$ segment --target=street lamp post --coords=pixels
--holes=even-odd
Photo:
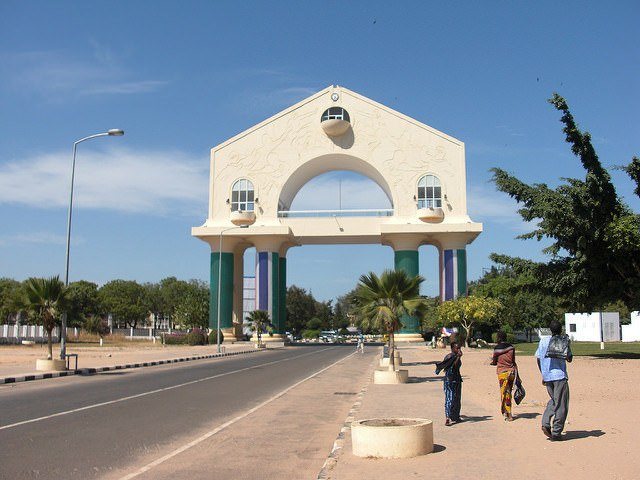
[[[227,228],[220,231],[219,238],[219,260],[218,271],[217,306],[217,352],[220,353],[221,352],[220,329],[221,324],[220,320],[221,312],[221,285],[222,263],[222,251],[223,233],[232,230],[242,228],[248,228],[250,225],[241,225]]]
[[[70,248],[71,227],[74,185],[75,165],[76,161],[77,145],[85,141],[95,138],[105,136],[120,136],[124,135],[124,131],[121,129],[111,129],[106,132],[92,135],[77,140],[73,145],[73,151],[71,175],[70,188],[70,196],[68,212],[66,247],[65,276],[65,286],[68,286],[69,282],[69,270]],[[60,335],[61,349],[60,356],[62,360],[66,360],[66,339],[67,317],[67,312],[63,312],[61,323],[61,331]]]

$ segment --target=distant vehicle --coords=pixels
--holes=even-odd
[[[338,334],[337,336],[337,331],[333,330],[329,330],[327,331],[322,331],[320,332],[319,341],[327,343],[335,343],[337,340]]]

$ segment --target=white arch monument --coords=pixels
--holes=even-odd
[[[418,248],[427,243],[439,250],[440,296],[444,300],[467,294],[466,247],[482,232],[482,224],[472,222],[467,213],[464,144],[458,140],[343,87],[330,86],[211,149],[208,216],[204,225],[192,228],[192,235],[208,243],[211,249],[210,301],[210,328],[216,328],[219,299],[220,321],[227,342],[241,332],[243,290],[243,252],[252,245],[257,251],[256,274],[256,308],[268,311],[275,327],[276,338],[283,336],[285,327],[286,253],[289,248],[307,244],[383,244],[394,248],[396,268],[415,275],[419,271]],[[303,185],[316,176],[332,170],[350,170],[366,176],[376,182],[389,198],[393,209],[378,211],[292,212],[290,208],[295,195]],[[420,340],[418,320],[407,318],[397,340]]]

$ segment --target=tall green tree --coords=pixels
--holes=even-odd
[[[150,308],[145,290],[143,286],[134,281],[118,280],[114,280],[102,286],[99,290],[99,295],[107,313],[111,314],[119,324],[136,328],[139,323],[143,323],[150,312]]]
[[[532,331],[536,328],[546,326],[551,320],[556,319],[561,315],[558,299],[554,296],[544,293],[538,289],[535,280],[530,275],[518,274],[508,267],[499,268],[493,267],[478,280],[469,284],[469,294],[476,296],[494,298],[500,301],[501,307],[496,318],[496,325],[507,330],[520,329],[524,330],[530,340]]]
[[[42,325],[47,333],[48,339],[48,359],[52,359],[52,331],[55,326],[59,324],[61,313],[67,308],[67,289],[58,276],[48,278],[29,278],[25,284],[25,304],[32,320],[37,324]]]
[[[574,154],[579,157],[585,172],[585,179],[564,179],[564,183],[554,189],[544,184],[528,185],[500,168],[493,168],[493,179],[498,189],[506,193],[522,205],[519,212],[524,220],[537,223],[537,228],[519,237],[524,239],[551,240],[551,245],[543,250],[551,259],[547,262],[537,262],[493,253],[491,259],[497,263],[511,267],[517,272],[531,274],[547,292],[562,298],[567,308],[590,311],[604,304],[621,300],[631,309],[640,308],[640,216],[631,211],[618,195],[607,170],[601,163],[592,144],[590,134],[579,130],[565,100],[555,93],[549,101],[562,115],[563,130]],[[639,160],[635,157],[626,170],[637,185],[640,172]]]
[[[69,283],[67,295],[68,299],[67,324],[71,327],[80,327],[92,316],[104,313],[101,303],[97,284],[82,280]]]
[[[394,334],[402,327],[401,319],[403,315],[421,315],[425,306],[425,301],[420,295],[420,284],[425,280],[419,276],[411,276],[402,270],[385,270],[379,278],[373,271],[360,277],[354,300],[358,318],[363,328],[376,328],[387,333],[389,337],[389,370],[395,370],[394,352],[395,348]]]
[[[23,289],[23,285],[18,281],[8,278],[0,278],[0,324],[15,322],[22,311],[24,310],[23,305],[24,294]]]
[[[188,282],[188,288],[185,293],[180,299],[174,310],[174,316],[175,322],[187,328],[200,328],[205,329],[208,327],[209,315],[209,290],[207,286],[197,281]]]
[[[485,323],[495,319],[501,306],[500,302],[497,299],[472,296],[466,297],[458,297],[457,299],[446,301],[439,305],[437,311],[441,321],[447,324],[457,324],[465,330],[465,346],[468,347],[469,343],[474,327],[481,323]]]
[[[286,324],[286,329],[295,334],[299,334],[305,327],[308,321],[316,315],[316,302],[313,296],[304,289],[293,285],[287,289],[286,302],[286,309],[287,313]]]

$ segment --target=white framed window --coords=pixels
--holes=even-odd
[[[442,208],[442,189],[440,181],[435,175],[423,175],[418,182],[418,190],[417,203],[418,209],[423,208]]]
[[[334,119],[340,120],[344,120],[350,123],[350,118],[347,111],[341,107],[331,107],[324,112],[321,118],[321,122]]]
[[[231,200],[231,211],[254,211],[254,187],[251,181],[244,179],[240,179],[235,182],[232,189]]]

